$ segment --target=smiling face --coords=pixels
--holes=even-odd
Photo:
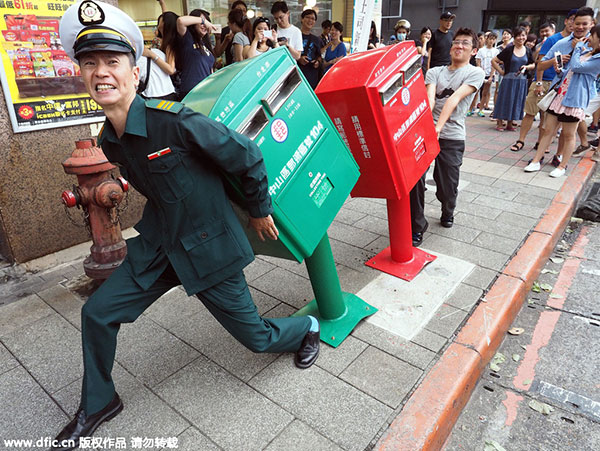
[[[520,46],[524,45],[525,42],[527,37],[526,33],[523,31],[524,32],[517,33],[514,38],[514,42],[516,46],[520,47]]]
[[[506,42],[510,41],[510,40],[512,37],[511,33],[507,31],[503,31],[502,36],[502,42],[506,43]]]
[[[541,29],[540,30],[540,35],[542,39],[545,39],[553,34],[553,32],[552,27],[549,26]]]
[[[200,35],[201,37],[205,36],[208,32],[209,31],[206,25],[202,23],[198,24],[196,24],[196,29]],[[205,15],[201,14],[199,17],[203,18],[206,22],[208,19]]]
[[[91,52],[82,54],[79,60],[82,76],[86,89],[94,101],[105,109],[128,108],[136,94],[136,89],[139,83],[139,67],[132,66],[128,54],[115,52]]]
[[[589,44],[594,50],[598,50],[600,47],[600,37],[594,33],[593,32],[590,36],[589,40]]]
[[[337,41],[341,39],[341,35],[342,33],[334,27],[332,27],[330,33],[332,39]]]
[[[468,35],[457,35],[452,42],[452,45],[450,53],[452,64],[461,64],[468,63],[471,57],[476,54],[477,48],[473,46],[473,40],[472,36]]]
[[[426,40],[430,40],[432,35],[430,30],[426,30],[421,36],[421,40],[428,39]]]
[[[302,28],[303,32],[305,30],[309,32],[311,31],[314,26],[316,21],[314,14],[308,14],[303,18],[301,20]]]
[[[579,39],[585,37],[590,30],[593,26],[593,18],[590,16],[579,16],[574,18],[573,25],[573,33],[574,37]]]

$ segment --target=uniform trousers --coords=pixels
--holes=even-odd
[[[434,180],[436,184],[436,197],[440,201],[442,210],[441,217],[445,219],[453,218],[457,198],[460,170],[462,164],[465,145],[465,140],[457,140],[439,139],[440,148],[440,152],[436,158],[433,175]],[[425,198],[425,173],[423,175],[410,192],[411,224],[413,233],[424,232],[428,224],[424,214]]]
[[[81,400],[81,406],[88,415],[92,415],[105,407],[114,397],[115,389],[111,374],[114,362],[117,343],[117,334],[121,324],[134,322],[156,299],[181,282],[170,264],[158,280],[147,290],[143,290],[131,275],[127,257],[118,269],[109,277],[87,301],[82,309],[82,332],[84,371]],[[250,294],[243,272],[240,272],[218,284],[196,294],[199,299],[228,332],[232,334],[238,341],[254,352],[295,352],[300,348],[302,341],[309,330],[312,321],[307,317],[296,317],[268,319],[260,317]]]

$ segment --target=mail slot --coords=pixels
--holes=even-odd
[[[298,312],[313,314],[321,319],[321,339],[334,346],[338,346],[362,318],[375,313],[375,309],[351,293],[342,293],[327,234],[327,229],[349,195],[359,176],[358,165],[285,46],[267,52],[257,57],[228,66],[206,78],[191,91],[183,101],[188,107],[220,122],[253,140],[261,148],[268,176],[269,188],[274,210],[273,217],[280,233],[279,240],[261,242],[253,231],[246,232],[255,253],[285,258],[306,263],[316,299]],[[230,177],[228,181],[235,210],[243,224],[248,220],[239,180]]]
[[[262,151],[269,179],[269,192],[273,201],[275,221],[280,232],[280,241],[261,243],[253,233],[247,233],[256,253],[288,258],[301,262],[313,252],[351,191],[359,176],[358,166],[320,103],[286,49],[282,48],[268,51],[261,56],[228,66],[210,76],[193,89],[183,101],[187,106],[222,123],[255,141]],[[244,203],[238,181],[231,180],[236,196],[235,203],[243,208]]]
[[[351,55],[341,60],[326,74],[317,87],[316,92],[342,137],[352,152],[361,169],[361,176],[351,193],[353,197],[387,198],[391,246],[367,264],[410,281],[434,256],[412,247],[409,193],[420,177],[424,174],[439,152],[439,146],[421,69],[421,57],[412,41],[406,41],[395,45]]]

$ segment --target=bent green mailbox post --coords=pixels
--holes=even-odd
[[[315,299],[295,314],[310,314],[318,317],[321,325],[321,339],[334,347],[338,346],[362,319],[378,311],[353,294],[342,292],[327,233],[327,229],[342,206],[359,177],[359,168],[319,101],[286,48],[271,49],[263,55],[228,66],[208,77],[191,91],[183,101],[188,107],[226,125],[251,139],[261,148],[269,179],[269,192],[272,198],[274,210],[273,216],[280,233],[279,240],[262,242],[252,233],[247,234],[256,254],[275,256],[306,263]],[[243,206],[245,202],[237,180],[231,178],[233,206],[241,221],[246,221],[248,216]]]

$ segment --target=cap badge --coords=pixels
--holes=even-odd
[[[99,24],[103,23],[105,19],[105,14],[103,10],[95,2],[91,1],[85,1],[80,4],[78,13],[80,24],[87,26],[92,25]]]

